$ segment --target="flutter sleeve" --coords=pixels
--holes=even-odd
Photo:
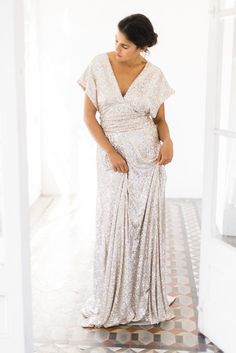
[[[156,116],[161,104],[168,98],[175,93],[175,90],[171,87],[162,71],[160,70],[159,74],[152,90],[151,105],[150,110],[150,114],[154,119]]]
[[[88,96],[98,111],[97,92],[96,81],[94,73],[94,60],[92,60],[88,65],[85,70],[77,80],[76,82],[79,84]]]

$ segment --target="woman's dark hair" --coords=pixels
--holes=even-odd
[[[124,33],[128,40],[134,43],[138,48],[142,48],[146,46],[150,47],[154,46],[157,42],[157,40],[158,34],[154,32],[153,26],[149,19],[144,15],[142,14],[132,14],[122,19],[118,24],[118,28],[120,32]]]

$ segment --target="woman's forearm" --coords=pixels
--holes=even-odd
[[[157,125],[158,133],[158,134],[160,138],[163,142],[167,140],[171,140],[171,139],[168,126],[166,122],[167,121],[162,120],[155,125]]]
[[[94,118],[90,117],[90,118],[85,120],[85,123],[92,136],[93,136],[95,140],[106,153],[109,153],[115,151],[115,149],[106,136],[101,126],[98,122],[95,116]]]

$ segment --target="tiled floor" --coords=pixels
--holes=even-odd
[[[70,353],[89,352],[93,353],[124,352],[128,353],[137,352],[141,353],[168,352],[222,352],[207,339],[198,332],[196,325],[197,319],[200,237],[200,210],[201,202],[197,199],[167,199],[167,256],[166,260],[167,268],[166,274],[167,292],[178,296],[177,300],[172,304],[176,317],[171,320],[155,325],[146,326],[122,325],[117,327],[94,329],[84,328],[80,326],[82,320],[80,310],[81,305],[92,288],[92,264],[94,237],[93,224],[84,224],[85,220],[80,217],[80,207],[76,198],[65,199],[59,198],[42,197],[33,207],[31,211],[31,232],[32,272],[34,335],[34,353]]]

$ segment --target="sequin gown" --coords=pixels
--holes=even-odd
[[[101,53],[94,56],[77,82],[84,90],[98,110],[99,116],[99,122],[110,142],[127,161],[129,169],[128,173],[114,172],[104,150],[97,144],[96,156],[97,164],[96,236],[93,267],[93,292],[82,306],[82,327],[107,327],[125,324],[155,324],[175,317],[173,309],[170,305],[177,297],[167,295],[165,287],[165,195],[166,173],[164,164],[159,166],[154,163],[161,147],[156,125],[153,121],[162,102],[175,92],[168,83],[161,69],[157,66],[148,61],[143,69],[133,82],[123,97],[107,54]]]

